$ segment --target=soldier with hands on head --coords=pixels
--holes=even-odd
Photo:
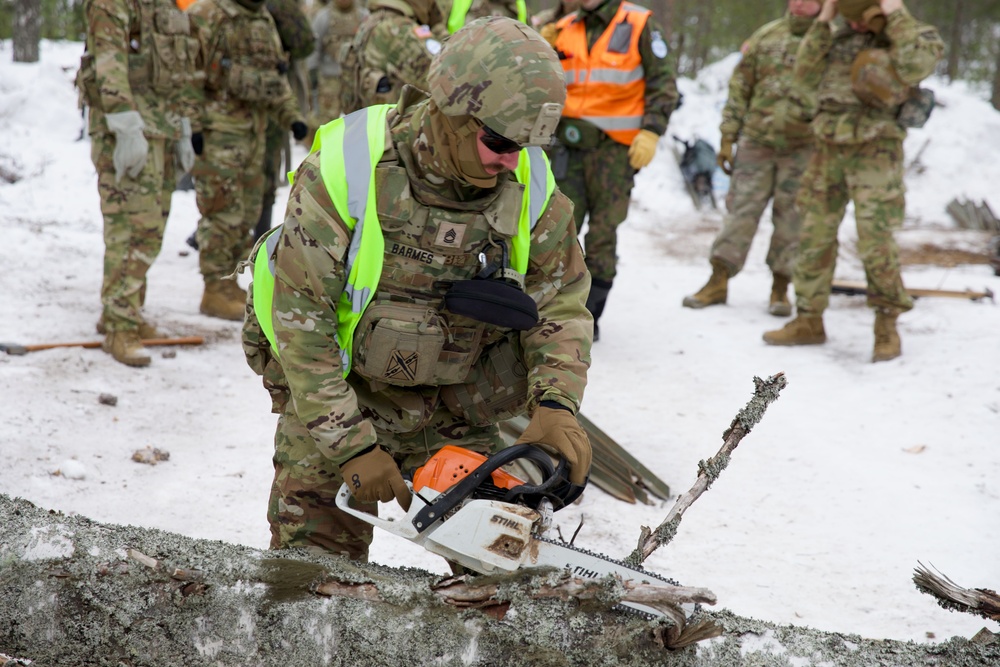
[[[587,264],[593,280],[587,307],[594,317],[596,341],[598,320],[602,314],[616,274],[617,227],[626,219],[635,173],[650,162],[679,98],[664,36],[648,9],[620,0],[582,0],[581,9],[557,22],[558,33],[546,32],[561,61],[567,84],[567,100],[557,134],[558,144],[550,153],[559,188],[572,200],[578,229],[588,217],[588,227],[584,242]]]
[[[816,106],[812,127],[817,144],[803,180],[798,204],[803,217],[798,258],[793,275],[797,314],[783,329],[764,333],[764,341],[772,345],[816,345],[827,341],[822,316],[829,302],[838,249],[837,232],[849,201],[853,201],[858,235],[858,252],[867,276],[868,305],[875,310],[873,363],[900,357],[901,344],[896,325],[898,316],[914,305],[901,280],[898,248],[892,233],[903,225],[905,206],[903,174],[903,140],[911,121],[908,107],[915,87],[932,72],[943,54],[943,44],[936,28],[916,20],[900,0],[825,0],[821,12],[801,43],[796,59],[794,94]],[[841,27],[832,22],[838,9],[847,23]]]
[[[441,50],[439,38],[444,32],[442,17],[435,0],[369,0],[370,15],[361,23],[341,64],[345,71],[344,92],[342,96],[342,112],[349,113],[374,104],[395,103],[399,99],[403,85],[408,84],[423,90],[427,88],[427,71],[433,56]]]
[[[534,30],[509,18],[495,17],[473,21],[450,38],[430,65],[428,93],[406,86],[397,105],[375,105],[329,123],[318,131],[315,149],[295,174],[285,221],[257,245],[243,339],[248,363],[262,377],[279,417],[275,438],[275,475],[268,512],[273,548],[310,547],[366,559],[372,527],[336,509],[335,498],[343,479],[367,511],[376,512],[375,501],[396,499],[405,509],[411,500],[400,471],[411,472],[447,443],[485,453],[503,447],[498,422],[527,411],[533,416],[520,441],[534,443],[569,463],[569,482],[584,485],[590,468],[591,446],[575,416],[582,400],[590,359],[592,323],[585,306],[590,281],[574,226],[571,202],[557,189],[542,147],[550,144],[565,98],[564,79],[554,52]]]
[[[288,66],[273,19],[264,6],[264,0],[199,0],[188,10],[200,45],[200,63],[204,70],[204,109],[200,121],[201,131],[194,134],[192,141],[198,157],[194,170],[198,207],[201,214],[196,234],[200,265],[205,287],[200,309],[203,314],[229,320],[242,320],[246,294],[237,284],[234,274],[238,261],[245,258],[250,242],[250,234],[260,217],[265,186],[264,173],[265,131],[269,115],[273,115],[280,126],[289,129],[297,139],[305,138],[307,127],[287,80]]]
[[[729,280],[742,270],[763,212],[771,200],[774,229],[765,261],[773,274],[768,310],[772,315],[785,316],[792,314],[787,294],[798,244],[800,217],[795,204],[801,177],[810,156],[813,142],[807,114],[789,95],[796,52],[803,36],[820,10],[820,0],[788,0],[786,16],[761,27],[742,45],[742,58],[730,78],[728,98],[722,114],[720,151],[716,159],[724,172],[732,176],[727,204],[729,211],[710,251],[711,277],[700,291],[683,299],[683,306],[697,308],[726,303]],[[739,148],[734,160],[734,147]]]
[[[169,0],[136,3],[123,0],[85,0],[83,8],[87,23],[86,49],[77,79],[82,102],[90,107],[89,130],[104,222],[104,276],[101,292],[102,312],[96,328],[106,335],[102,346],[115,360],[130,366],[147,366],[151,359],[141,340],[159,336],[154,326],[142,316],[149,268],[159,253],[170,208],[177,163],[183,173],[190,169],[195,157],[190,142],[198,108],[194,89],[196,48],[188,18]]]

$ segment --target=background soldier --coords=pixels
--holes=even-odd
[[[203,131],[193,134],[194,147],[199,156],[194,169],[198,205],[201,216],[196,234],[205,289],[200,308],[203,314],[230,320],[242,320],[245,295],[233,276],[237,263],[247,252],[250,233],[259,219],[265,186],[263,172],[267,116],[274,113],[280,126],[290,128],[297,140],[306,136],[307,128],[287,80],[288,67],[273,20],[268,12],[263,10],[264,0],[199,0],[189,10],[200,43],[201,59],[205,72],[205,108],[202,119]]]
[[[504,16],[515,19],[525,24],[532,25],[526,1],[522,0],[440,0],[441,11],[446,18],[447,31],[452,34],[469,22],[481,17],[494,16]]]
[[[183,171],[189,170],[195,158],[190,144],[192,129],[190,119],[196,112],[192,86],[197,45],[191,38],[188,18],[169,0],[138,4],[123,0],[85,0],[84,9],[87,22],[87,45],[77,80],[82,102],[90,106],[89,129],[104,222],[105,249],[103,286],[101,291],[102,313],[96,328],[106,335],[102,348],[118,361],[131,366],[147,366],[151,358],[140,339],[158,337],[155,327],[144,320],[141,311],[145,299],[147,271],[160,251],[175,182],[175,150]],[[164,50],[151,48],[155,40]]]
[[[556,54],[531,28],[510,19],[496,17],[474,21],[451,37],[430,67],[430,95],[407,86],[397,107],[375,106],[324,126],[317,137],[318,149],[298,167],[283,228],[270,234],[259,247],[243,336],[249,366],[262,375],[280,416],[275,438],[275,478],[268,512],[273,548],[314,547],[366,559],[372,527],[335,509],[334,500],[343,479],[352,480],[352,493],[374,513],[374,500],[410,502],[400,469],[410,471],[447,443],[485,452],[503,446],[497,423],[526,409],[534,415],[521,440],[540,444],[570,463],[570,482],[584,484],[590,465],[590,444],[574,416],[582,399],[590,357],[591,325],[584,303],[590,284],[567,198],[557,191],[541,147],[549,143],[566,94]],[[517,306],[477,312],[466,307],[486,292]],[[349,202],[375,201],[376,209],[355,210]],[[324,152],[344,155],[343,172]],[[253,307],[273,296],[273,306],[262,313]],[[536,305],[537,318],[517,314]],[[368,199],[368,180],[379,190]]]
[[[434,0],[370,0],[369,5],[371,13],[360,25],[342,65],[345,70],[345,91],[342,97],[342,109],[345,114],[373,104],[393,103],[398,101],[403,85],[409,84],[421,89],[427,89],[426,77],[431,58],[441,50],[441,43],[434,34],[436,29],[439,35],[444,29],[439,8]]]
[[[580,11],[557,22],[558,33],[546,32],[560,56],[568,85],[568,97],[557,135],[560,145],[552,152],[554,172],[561,190],[572,199],[577,227],[581,229],[585,216],[590,216],[585,238],[586,262],[594,280],[586,306],[595,319],[595,341],[598,336],[597,326],[616,275],[617,226],[626,219],[635,172],[650,163],[679,98],[662,31],[646,8],[616,0],[583,0]]]
[[[536,29],[541,30],[544,26],[557,21],[565,16],[574,12],[580,7],[580,0],[561,0],[553,7],[542,10],[535,14],[531,18],[531,23]],[[544,32],[542,37],[546,37]]]
[[[901,227],[904,219],[903,146],[906,130],[897,119],[902,104],[910,97],[911,88],[930,75],[943,54],[943,44],[935,28],[915,20],[899,0],[825,0],[822,10],[800,45],[795,68],[795,85],[803,99],[814,98],[818,106],[812,126],[818,143],[804,175],[799,203],[804,217],[799,253],[794,273],[797,316],[782,329],[765,333],[764,341],[773,345],[797,345],[824,344],[826,337],[821,315],[828,305],[837,254],[837,231],[850,199],[854,202],[858,236],[858,250],[867,278],[868,305],[876,310],[873,362],[892,359],[902,354],[896,323],[899,314],[912,309],[912,299],[903,287],[894,230]],[[830,26],[838,7],[849,25],[836,30]]]
[[[310,79],[314,80],[316,93],[313,105],[313,118],[312,127],[316,128],[330,121],[340,117],[342,111],[341,104],[341,92],[344,77],[341,62],[342,52],[353,39],[361,23],[368,15],[368,10],[360,5],[356,0],[332,0],[321,7],[312,19],[312,28],[316,42],[316,49],[310,61]]]
[[[683,299],[683,306],[694,308],[726,303],[728,280],[742,270],[762,214],[773,196],[772,217],[774,228],[766,260],[773,276],[768,312],[777,316],[791,315],[791,307],[787,295],[797,249],[801,218],[794,204],[801,177],[811,153],[812,136],[805,114],[789,97],[795,55],[802,38],[821,8],[818,0],[789,0],[787,15],[758,29],[742,47],[743,56],[732,75],[720,130],[721,146],[717,159],[720,167],[732,177],[727,204],[729,212],[710,252],[712,274],[707,284],[696,293]],[[733,148],[738,140],[740,149],[734,162]]]

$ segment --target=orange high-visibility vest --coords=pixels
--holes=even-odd
[[[557,23],[560,31],[554,47],[567,57],[561,60],[567,87],[567,99],[563,112],[564,117],[583,119],[597,126],[617,142],[629,145],[640,130],[644,113],[645,80],[643,67],[638,45],[640,36],[651,13],[648,9],[626,2],[622,2],[613,20],[595,43],[592,49],[588,50],[585,24],[577,13],[566,16]],[[608,47],[617,25],[627,22],[632,26],[631,39],[624,53],[609,52]]]
[[[195,0],[176,0],[176,5],[181,11],[185,11],[190,5],[194,4]]]

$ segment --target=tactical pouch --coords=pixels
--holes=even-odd
[[[473,368],[466,383],[443,387],[440,395],[448,410],[473,426],[485,426],[514,417],[522,413],[527,403],[527,369],[523,361],[523,355],[516,334],[509,334],[485,350]]]
[[[195,58],[198,48],[197,41],[191,37],[190,17],[185,13],[169,8],[159,7],[156,12],[154,18],[155,31],[149,40],[151,47],[151,79],[150,84],[154,92],[161,94],[167,94],[188,83],[195,69]]]
[[[603,141],[606,136],[602,130],[588,121],[581,119],[563,117],[559,122],[556,131],[556,136],[559,142],[570,148],[579,149],[591,149],[596,147]]]
[[[284,92],[286,83],[281,74],[276,71],[268,71],[253,67],[248,67],[233,63],[229,70],[226,88],[227,92],[236,99],[248,102],[260,102],[280,97]]]
[[[93,55],[86,52],[81,57],[80,67],[75,78],[75,84],[80,94],[79,99],[81,108],[85,105],[95,108],[100,109],[100,99],[99,90],[96,79],[96,68]]]
[[[896,118],[897,124],[904,128],[922,128],[928,119],[935,105],[935,96],[933,91],[925,88],[915,87],[911,89],[909,97],[901,106]]]
[[[135,95],[142,95],[148,93],[150,88],[151,76],[151,63],[149,53],[129,53],[127,57],[128,69],[128,79],[131,91]]]
[[[533,299],[515,286],[502,280],[492,279],[473,279],[455,282],[444,296],[445,308],[450,312],[482,322],[521,331],[534,327],[539,322],[537,307]]]

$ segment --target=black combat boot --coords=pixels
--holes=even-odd
[[[590,290],[586,303],[586,307],[593,317],[594,323],[594,332],[593,339],[595,342],[599,340],[599,334],[598,321],[605,307],[608,296],[612,286],[612,282],[593,278]]]

